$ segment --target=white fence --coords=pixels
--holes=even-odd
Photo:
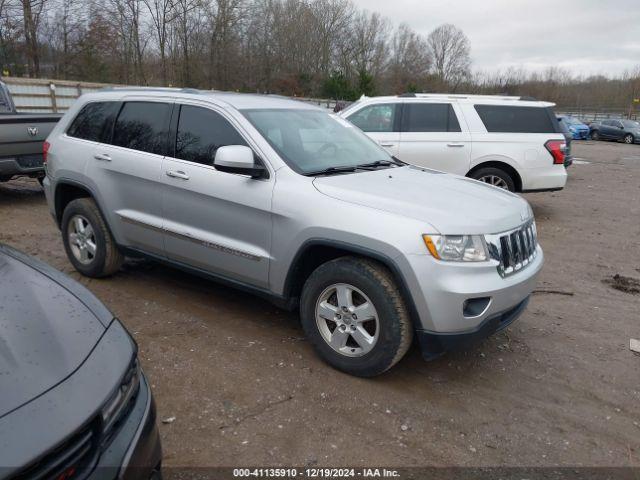
[[[16,108],[20,112],[47,113],[64,113],[80,95],[112,86],[108,84],[41,79],[35,79],[11,77],[3,77],[2,81],[6,83],[7,87],[13,98]]]
[[[17,111],[22,112],[45,113],[64,113],[80,95],[116,85],[110,84],[41,79],[35,79],[12,77],[1,78],[6,84],[13,98]],[[336,105],[336,100],[305,98],[296,98],[296,99],[333,110]]]

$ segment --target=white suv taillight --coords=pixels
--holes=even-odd
[[[545,143],[545,147],[549,152],[553,158],[553,164],[558,164],[562,165],[564,164],[566,148],[566,142],[561,140],[550,140]]]

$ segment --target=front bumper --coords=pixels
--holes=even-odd
[[[496,261],[473,263],[452,263],[439,261],[426,254],[407,255],[396,259],[401,266],[409,292],[413,300],[417,317],[415,327],[419,337],[462,335],[475,338],[489,335],[506,322],[505,313],[513,314],[513,320],[519,315],[526,305],[525,301],[534,289],[544,262],[543,250],[538,246],[536,257],[526,267],[514,274],[504,278],[499,275]],[[465,312],[465,301],[485,298],[487,302],[480,312]],[[448,346],[448,341],[438,341],[444,346]]]
[[[506,328],[516,320],[524,311],[529,302],[529,296],[514,307],[504,312],[492,315],[484,321],[477,327],[467,332],[447,334],[448,333],[435,333],[422,330],[416,330],[416,337],[420,346],[423,357],[427,360],[431,360],[436,358],[449,351],[464,349],[469,347],[494,334]]]

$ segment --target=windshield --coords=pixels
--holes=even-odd
[[[314,110],[286,109],[252,109],[241,112],[293,169],[303,174],[307,174],[333,168],[346,168],[376,162],[394,162],[390,155],[349,122],[332,114]]]
[[[640,123],[636,121],[628,120],[622,120],[623,125],[628,128],[637,129],[639,129],[640,127]]]
[[[581,125],[582,123],[582,122],[575,118],[571,117],[565,117],[565,121],[570,125]]]

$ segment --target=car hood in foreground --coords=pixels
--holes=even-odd
[[[85,361],[105,331],[106,327],[113,317],[88,290],[49,266],[0,244],[0,393],[0,418],[49,390],[67,378]]]
[[[314,180],[315,187],[324,194],[340,200],[416,219],[429,224],[442,234],[483,234],[496,233],[516,228],[532,216],[531,209],[525,200],[514,194],[471,179],[415,167],[407,167],[383,169],[367,172],[320,177]]]

